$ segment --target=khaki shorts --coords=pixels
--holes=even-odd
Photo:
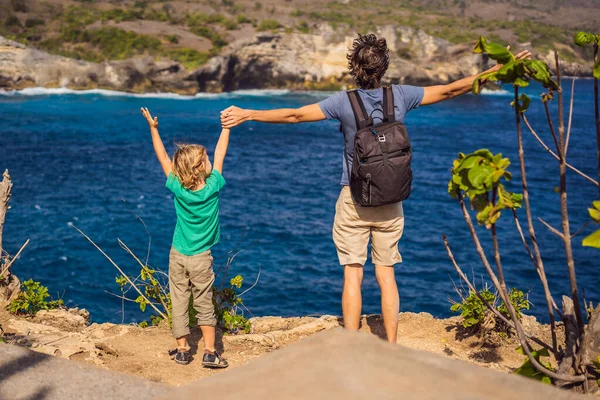
[[[189,256],[182,254],[172,247],[169,259],[169,286],[172,304],[172,333],[175,338],[179,338],[189,334],[189,306],[191,300],[197,313],[196,317],[199,326],[215,326],[217,322],[213,302],[213,293],[212,288],[215,278],[213,270],[213,258],[210,250],[195,255]]]
[[[372,239],[372,262],[379,266],[392,266],[402,261],[398,248],[398,243],[403,234],[404,222],[402,202],[378,207],[362,207],[354,203],[349,186],[343,186],[336,205],[336,213],[333,228],[333,239],[337,250],[339,261],[341,265],[357,264],[364,265],[367,259],[367,250],[369,239]]]

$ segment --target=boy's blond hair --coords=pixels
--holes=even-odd
[[[172,169],[174,174],[185,188],[192,190],[196,189],[200,185],[205,183],[206,178],[210,175],[209,164],[206,148],[204,146],[196,144],[176,144],[177,150],[173,158]]]

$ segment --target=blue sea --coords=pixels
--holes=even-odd
[[[149,264],[166,272],[175,219],[171,193],[164,187],[165,179],[154,154],[147,125],[139,110],[143,105],[160,118],[160,132],[169,152],[177,141],[200,143],[213,150],[220,131],[219,112],[230,105],[259,109],[300,106],[313,103],[330,94],[321,92],[253,91],[188,97],[175,95],[133,95],[104,91],[72,92],[68,90],[30,89],[0,94],[0,170],[8,169],[15,183],[4,230],[4,248],[14,255],[27,238],[31,241],[12,270],[23,280],[32,278],[47,286],[53,296],[63,298],[67,305],[87,308],[95,322],[131,322],[146,319],[134,303],[127,303],[122,316],[121,301],[106,292],[120,292],[115,283],[116,268],[72,226],[80,228],[130,275],[140,270],[135,260],[119,247],[119,238],[144,261],[150,240]],[[291,125],[245,124],[233,131],[224,169],[227,184],[221,195],[222,238],[213,250],[217,266],[224,263],[230,250],[242,250],[230,266],[229,276],[243,274],[245,288],[252,286],[260,270],[259,282],[243,298],[252,315],[300,316],[341,313],[342,268],[338,263],[331,232],[342,167],[342,138],[336,121]],[[443,247],[442,234],[446,234],[461,267],[481,286],[486,279],[458,205],[446,192],[451,166],[458,153],[487,148],[510,157],[515,180],[508,185],[509,189],[521,192],[514,117],[511,106],[512,92],[504,91],[466,96],[410,112],[406,121],[414,145],[414,177],[412,197],[404,203],[406,226],[400,247],[404,262],[396,267],[402,311],[427,312],[440,317],[450,316],[448,298],[458,299],[453,284],[461,285]],[[560,228],[558,165],[526,131],[524,135],[531,199],[537,232],[554,298],[569,291],[563,244],[536,220],[540,217]],[[509,212],[504,214],[499,225],[500,244],[508,283],[528,292],[534,306],[530,313],[547,322],[543,292],[533,266],[523,248]],[[596,147],[593,120],[592,80],[575,81],[575,107],[569,162],[596,178]],[[600,301],[599,250],[581,247],[581,239],[598,227],[589,226],[573,240],[578,279],[588,301]],[[568,173],[569,207],[573,232],[588,221],[587,207],[599,197],[597,189],[578,175]],[[379,313],[380,297],[371,262],[366,265],[363,287],[364,313]],[[541,86],[526,88],[534,101],[527,115],[548,145],[552,143],[540,101]],[[479,234],[492,261],[489,231],[480,226]],[[525,225],[525,213],[520,209],[521,224]]]

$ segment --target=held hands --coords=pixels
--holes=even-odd
[[[146,119],[151,129],[157,129],[158,127],[158,117],[155,117],[153,119],[148,109],[143,107],[141,109],[142,114]]]
[[[223,128],[229,129],[239,125],[249,119],[249,111],[235,106],[231,106],[226,109],[222,111],[220,115],[221,119],[221,123]]]

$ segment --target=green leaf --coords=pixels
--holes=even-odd
[[[479,188],[483,187],[484,183],[488,176],[494,172],[494,169],[488,165],[480,165],[470,169],[468,172],[468,177],[471,184],[474,188]]]
[[[600,79],[600,57],[596,63],[595,63],[593,71],[593,75],[596,79]]]
[[[600,210],[600,200],[598,201],[594,201],[593,203],[593,207]]]
[[[582,245],[588,247],[600,248],[600,229],[583,239]]]
[[[593,34],[586,32],[581,31],[577,33],[576,33],[574,37],[574,43],[579,46],[584,46],[588,44],[592,43],[595,41],[595,37]]]
[[[494,155],[493,154],[490,150],[486,149],[480,149],[471,154],[476,155],[482,157],[485,159],[492,161],[494,159]]]
[[[595,208],[589,208],[588,211],[591,218],[596,222],[600,223],[600,210],[599,210]]]
[[[513,83],[513,86],[518,87],[525,87],[529,86],[529,82],[526,80],[520,77],[516,77],[512,83]]]
[[[522,93],[519,97],[519,103],[518,110],[521,112],[526,112],[528,108],[531,103],[531,99],[526,95]],[[513,107],[515,107],[515,101],[513,101],[509,104]]]

